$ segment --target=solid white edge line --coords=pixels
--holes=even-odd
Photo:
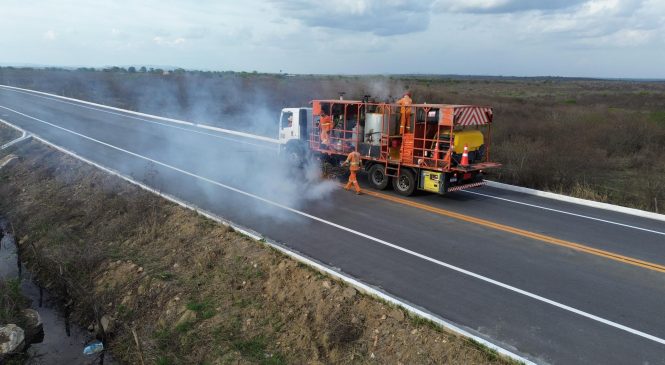
[[[520,192],[525,194],[538,196],[606,210],[614,211],[626,214],[663,221],[665,221],[665,215],[644,211],[637,209],[582,199],[559,194],[522,187],[486,180],[488,186],[499,188],[505,190]],[[133,111],[104,105],[77,99],[62,96],[39,91],[0,84],[0,87],[17,90],[21,90],[30,93],[46,95],[56,98],[73,101],[80,103],[123,112],[127,113],[175,123],[188,125],[234,135],[262,140],[273,143],[279,144],[279,140],[226,129],[224,129],[204,124],[200,124]]]
[[[293,213],[367,239],[410,255],[460,273],[536,300],[579,315],[652,341],[665,345],[665,339],[661,338],[600,317],[541,296],[467,270],[444,262],[364,233],[287,206],[216,181],[141,155],[121,148],[51,123],[13,110],[4,106],[0,107],[39,122],[81,137],[116,150],[153,163],[195,178],[282,209]]]
[[[94,107],[83,105],[81,104],[88,104],[97,105],[103,107],[105,106],[76,99],[72,99],[58,96],[50,97],[33,94],[42,92],[32,91],[28,92],[19,90],[10,90],[12,91],[30,96],[58,102],[78,107],[97,111],[136,120],[168,127],[192,133],[205,135],[238,143],[251,145],[257,147],[269,149],[274,149],[278,146],[270,145],[262,145],[241,140],[222,136],[223,135],[208,133],[194,129],[181,127],[171,124],[162,123],[157,121],[138,117],[131,115],[127,115],[127,113],[134,113],[128,110],[123,113],[115,112]],[[208,126],[203,126],[188,122],[181,121],[177,124],[185,124],[196,128],[200,128],[218,131],[226,133],[226,130]],[[263,137],[255,135],[253,139],[266,141]],[[77,102],[59,100],[56,98],[61,98],[73,100]],[[165,119],[157,116],[152,116],[153,119]],[[242,133],[243,137],[250,136],[254,136]],[[273,143],[277,143],[269,139],[268,142]],[[110,109],[117,109],[119,108],[106,107]],[[43,93],[47,95],[53,94]],[[140,115],[143,113],[136,113]]]
[[[485,180],[488,186],[510,191],[518,192],[530,195],[552,199],[595,208],[607,210],[661,221],[665,221],[665,215],[647,211],[599,202],[548,192],[517,186],[497,182],[488,180]]]
[[[658,231],[640,227],[617,222],[594,217],[584,215],[561,210],[551,208],[519,201],[509,199],[488,194],[480,193],[475,191],[471,191],[467,190],[465,193],[487,197],[512,203],[536,208],[577,217],[601,222],[620,226],[624,227],[656,234],[665,236],[665,232]]]
[[[15,144],[20,142],[25,139],[28,138],[28,133],[24,130],[20,128],[13,126],[10,127],[13,128],[17,130],[21,133],[21,136],[13,140],[8,142],[0,147],[0,150],[5,149]]]
[[[36,94],[46,95],[51,97],[94,106],[105,109],[113,110],[159,120],[201,128],[252,139],[259,140],[270,143],[279,144],[279,140],[272,138],[226,129],[205,124],[197,123],[170,118],[163,117],[110,106],[58,95],[39,91],[0,84],[0,87],[16,90],[19,90],[27,94],[35,93]]]
[[[11,90],[13,91],[34,97],[50,100],[78,107],[119,116],[125,118],[132,119],[180,130],[192,133],[204,135],[237,143],[251,145],[256,147],[274,150],[278,147],[271,145],[263,145],[254,143],[217,134],[208,133],[194,129],[189,128],[185,128],[171,124],[159,122],[122,113],[110,111],[94,107],[83,105],[78,103],[60,100],[52,97],[48,97],[40,95],[35,95],[29,92],[15,90]],[[196,124],[191,126],[196,127]]]
[[[120,116],[124,118],[132,119],[176,129],[193,133],[199,134],[243,144],[251,145],[256,147],[274,150],[278,148],[278,146],[270,145],[264,145],[253,143],[243,140],[228,137],[217,134],[208,133],[194,129],[189,128],[185,128],[171,124],[159,122],[122,113],[110,111],[94,107],[83,105],[78,103],[60,100],[52,97],[48,97],[40,95],[35,95],[29,92],[15,90],[11,90],[13,91],[34,97],[41,98],[79,107],[113,115]],[[216,130],[216,127],[203,128],[206,129]],[[263,138],[261,136],[257,136],[253,139]],[[200,126],[192,124],[192,126],[202,128]]]
[[[103,166],[72,151],[57,145],[32,133],[33,138],[55,149],[82,161],[112,175],[120,178],[143,189],[197,213],[212,220],[230,227],[256,241],[263,243],[296,260],[312,267],[348,284],[369,295],[374,296],[391,304],[398,306],[412,314],[434,322],[446,329],[461,336],[471,339],[502,355],[526,365],[537,365],[534,362],[471,332],[424,309],[408,303],[382,290],[364,283],[342,272],[287,247],[248,228],[238,225],[211,212],[200,208],[193,204],[184,201],[172,195],[161,192],[115,170]],[[18,127],[0,118],[2,123],[18,129]]]
[[[59,100],[52,98],[39,95],[33,95],[29,93],[20,91],[15,91],[31,96],[59,102],[78,107],[119,116],[125,118],[132,119],[144,122],[158,125],[179,130],[197,134],[204,135],[237,143],[249,145],[262,148],[274,150],[278,147],[271,145],[264,145],[250,142],[243,140],[206,132],[194,129],[181,127],[174,125],[134,116],[102,109],[79,104],[77,103]]]

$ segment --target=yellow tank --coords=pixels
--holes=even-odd
[[[484,143],[484,136],[480,130],[462,130],[460,131],[455,131],[454,134],[453,149],[453,153],[458,154],[463,153],[464,146],[467,145],[469,151],[475,151],[479,149]],[[446,141],[449,137],[448,133],[441,134],[440,141]]]

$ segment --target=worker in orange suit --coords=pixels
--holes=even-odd
[[[357,181],[357,173],[360,169],[362,161],[360,153],[358,153],[354,147],[353,151],[349,153],[348,157],[344,163],[345,166],[349,166],[350,170],[350,175],[347,183],[344,188],[347,191],[353,186],[355,190],[356,194],[360,194],[361,192],[359,185]]]
[[[409,123],[411,112],[411,107],[412,101],[410,92],[406,92],[402,98],[397,101],[397,104],[401,106],[400,111],[400,135],[403,135],[405,131],[410,132],[410,123]]]
[[[320,133],[320,138],[321,144],[329,145],[329,135],[332,128],[332,118],[324,113],[322,113],[322,114],[319,121]]]

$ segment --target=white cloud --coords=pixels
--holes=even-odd
[[[548,42],[603,46],[616,48],[646,44],[654,40],[653,34],[663,29],[663,24],[653,20],[654,16],[662,18],[662,14],[654,13],[648,10],[649,5],[645,2],[636,0],[592,0],[563,12],[530,14],[522,19],[526,27],[526,33],[535,39],[539,38]]]
[[[53,30],[48,30],[43,34],[43,38],[49,41],[52,41],[56,39],[57,37],[57,35],[55,31]]]
[[[176,46],[184,44],[186,41],[186,39],[182,37],[168,38],[166,37],[156,36],[153,38],[153,42],[161,46]]]
[[[140,64],[181,66],[187,68],[276,71],[281,69],[296,73],[430,73],[605,76],[614,77],[665,77],[665,36],[665,0],[422,0],[343,0],[332,2],[309,0],[244,0],[240,2],[204,0],[194,2],[182,0],[108,1],[93,4],[85,0],[3,0],[0,34],[13,34],[0,39],[4,62],[94,66]]]
[[[327,2],[322,2],[315,0],[272,0],[282,16],[295,18],[301,21],[306,25],[312,27],[321,27],[356,32],[367,32],[382,36],[388,36],[413,33],[426,30],[429,24],[431,11],[434,0],[343,0]]]
[[[475,13],[511,13],[535,10],[542,11],[553,11],[568,8],[577,5],[587,0],[548,0],[544,1],[540,0],[468,0],[464,1],[456,0],[437,0],[434,5],[434,10],[446,12]]]
[[[652,42],[655,38],[657,34],[655,30],[622,29],[614,33],[598,37],[580,39],[579,43],[594,47],[616,47],[633,48],[646,45]]]

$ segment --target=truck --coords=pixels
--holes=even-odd
[[[336,166],[343,162],[351,151],[356,150],[360,153],[369,184],[373,189],[384,190],[392,186],[399,195],[408,196],[419,190],[440,194],[477,187],[484,184],[483,172],[502,165],[490,160],[491,127],[493,119],[493,109],[487,106],[439,104],[418,104],[402,105],[395,103],[371,102],[367,100],[343,100],[312,100],[311,107],[297,108],[285,108],[281,111],[279,129],[280,150],[293,160],[300,161],[311,155],[325,164]],[[323,127],[321,120],[333,125]]]

